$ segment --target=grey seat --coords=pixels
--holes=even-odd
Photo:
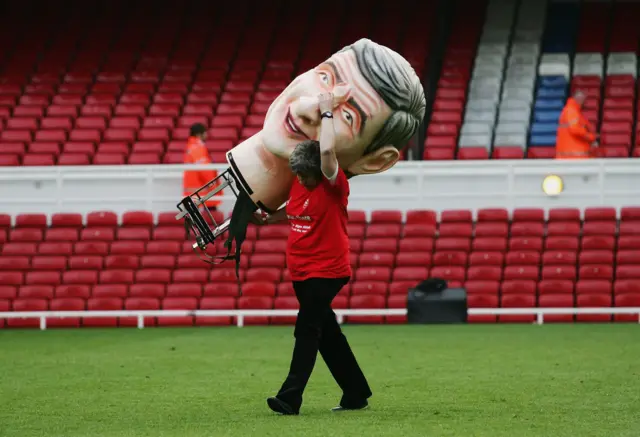
[[[496,118],[496,111],[495,110],[491,111],[466,111],[464,118],[465,124],[466,122],[473,123],[482,123],[491,124],[491,125],[495,124]]]
[[[505,77],[503,84],[503,90],[510,89],[527,89],[534,90],[535,86],[535,76],[521,76],[511,75]]]
[[[502,94],[502,100],[519,100],[526,101],[532,103],[534,96],[534,92],[533,88],[504,88]]]
[[[468,99],[465,107],[466,111],[477,111],[494,110],[498,107],[498,102],[494,99]]]
[[[484,147],[488,150],[492,149],[491,148],[492,140],[492,136],[491,132],[486,134],[465,134],[461,135],[459,141],[458,145],[462,148],[469,147]]]
[[[474,64],[474,68],[483,67],[491,67],[497,65],[504,67],[504,63],[506,56],[502,54],[484,54],[482,55],[477,55]]]
[[[499,42],[485,42],[481,41],[479,44],[476,57],[485,56],[489,56],[494,55],[502,57],[506,57],[507,53],[507,43]]]
[[[495,134],[498,135],[523,134],[526,134],[528,130],[528,125],[523,123],[518,122],[504,121],[500,121],[497,125],[495,129]]]
[[[459,133],[462,135],[485,135],[492,134],[493,130],[493,124],[481,123],[474,122],[472,123],[463,123]]]
[[[608,60],[606,71],[607,75],[628,75],[637,76],[637,61],[625,60]]]
[[[498,115],[498,124],[507,123],[517,123],[525,125],[529,125],[531,118],[531,108],[522,108],[520,109],[516,109],[505,111],[500,111]]]
[[[468,101],[484,100],[493,102],[496,107],[500,100],[500,95],[497,90],[485,89],[479,89],[477,90],[471,90],[468,94]]]
[[[494,138],[493,145],[496,146],[518,146],[522,148],[526,148],[527,140],[526,142],[527,137],[526,133],[524,134],[506,134],[500,135],[496,134]]]
[[[508,112],[516,110],[531,111],[531,103],[525,100],[511,99],[506,99],[502,100],[499,106],[499,113]]]
[[[475,66],[472,73],[472,78],[476,78],[501,76],[503,75],[504,65],[500,63],[501,64],[496,64],[490,65],[492,64],[479,65]]]
[[[477,88],[487,88],[496,89],[500,90],[502,85],[502,81],[500,77],[493,76],[495,77],[475,77],[470,81],[469,86],[470,89]]]
[[[506,70],[506,76],[510,77],[514,76],[519,77],[528,76],[526,77],[536,76],[536,66],[532,64],[528,65],[519,64],[514,64],[508,66]]]

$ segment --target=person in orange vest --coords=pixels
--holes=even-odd
[[[597,146],[597,140],[599,136],[595,131],[594,127],[582,113],[582,107],[586,99],[586,95],[582,91],[577,91],[567,100],[566,104],[561,113],[559,120],[559,125],[557,133],[556,150],[556,159],[589,159],[591,156],[591,146]]]
[[[211,160],[205,144],[207,132],[206,127],[200,123],[195,123],[190,128],[190,132],[186,148],[184,159],[184,164],[211,164]],[[184,172],[183,181],[183,196],[188,196],[213,179],[217,177],[217,171],[213,170],[188,170]],[[215,198],[222,195],[222,190],[204,204],[211,210],[215,210],[220,204],[220,200]]]

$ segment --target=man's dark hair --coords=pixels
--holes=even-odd
[[[190,128],[189,136],[198,136],[203,134],[206,133],[206,127],[201,123],[194,123]]]
[[[424,91],[419,78],[407,60],[395,51],[364,38],[344,48],[339,52],[353,50],[361,74],[392,110],[392,113],[371,143],[365,149],[365,155],[373,152],[386,145],[392,145],[398,149],[403,148],[418,129],[425,115],[426,103]]]
[[[321,162],[320,145],[318,141],[312,140],[308,140],[298,144],[290,155],[289,162],[289,167],[294,174],[298,174],[306,176],[312,176],[318,179],[322,178]]]

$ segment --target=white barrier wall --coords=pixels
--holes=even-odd
[[[449,209],[473,209],[499,207],[511,209],[518,207],[540,207],[546,209],[555,207],[624,206],[638,204],[640,197],[640,175],[636,159],[602,159],[585,161],[524,160],[510,161],[503,160],[428,162],[402,162],[383,174],[351,178],[350,208],[370,211],[378,209],[430,209],[438,211]],[[155,212],[177,211],[176,205],[182,196],[182,175],[187,166],[179,165],[159,165],[153,166],[22,167],[0,169],[0,212],[13,214],[33,212],[86,212],[100,210],[110,210],[120,213],[129,210],[147,210]],[[557,197],[549,197],[543,193],[541,186],[544,176],[555,174],[563,178],[565,191]],[[221,210],[230,211],[233,205],[233,197],[226,196]],[[218,171],[227,167],[214,165]]]

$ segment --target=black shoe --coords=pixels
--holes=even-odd
[[[267,403],[270,409],[275,412],[284,415],[298,415],[300,411],[295,411],[290,405],[276,397],[270,397],[267,399]]]
[[[361,403],[340,405],[331,409],[332,412],[347,411],[362,410],[368,408],[368,402],[369,401],[365,400]]]

